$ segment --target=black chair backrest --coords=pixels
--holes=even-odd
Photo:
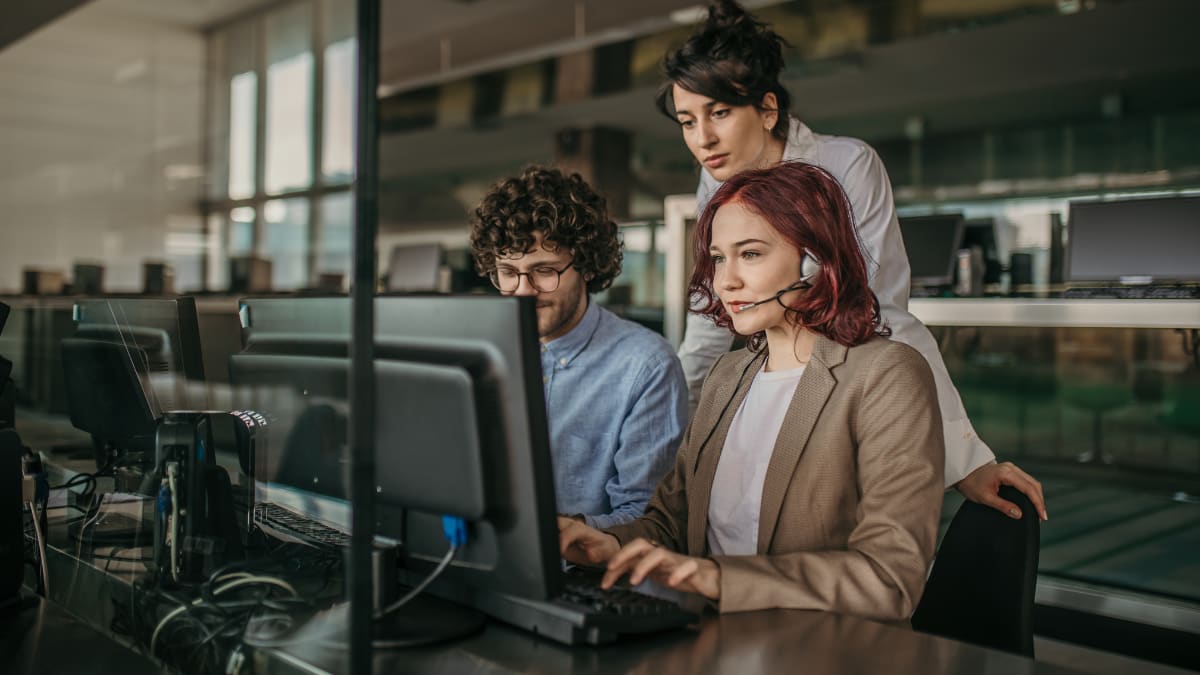
[[[1039,553],[1040,526],[1036,510],[1027,498],[1014,488],[1002,486],[1000,496],[1021,508],[1022,519],[1015,520],[989,507],[965,501],[953,519],[942,541],[923,595],[912,619],[912,626],[920,631],[1033,657],[1034,653],[1032,619]]]

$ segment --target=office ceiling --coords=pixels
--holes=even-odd
[[[655,31],[698,16],[705,0],[381,0],[381,83],[396,90],[494,67],[562,53]],[[85,4],[113,15],[160,22],[180,29],[207,30],[269,7],[281,5],[280,0],[62,0],[43,0],[29,3],[0,3],[0,49],[73,9]],[[783,0],[743,0],[748,8],[777,4]],[[353,6],[356,0],[337,0]]]

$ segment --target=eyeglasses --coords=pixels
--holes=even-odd
[[[571,260],[561,270],[548,266],[538,266],[527,272],[519,272],[515,269],[510,267],[499,267],[489,273],[489,277],[495,287],[503,293],[513,293],[518,289],[522,275],[528,277],[530,284],[536,291],[546,293],[555,291],[559,287],[561,275],[574,264]]]

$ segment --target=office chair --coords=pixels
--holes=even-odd
[[[1030,657],[1034,656],[1032,619],[1039,553],[1040,526],[1035,508],[1027,498],[1011,486],[1000,488],[1001,497],[1016,504],[1022,510],[1022,519],[1014,520],[990,507],[968,501],[962,504],[945,534],[922,598],[912,618],[912,625],[916,630]]]

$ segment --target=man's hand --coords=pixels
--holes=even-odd
[[[687,556],[676,553],[643,539],[639,538],[624,547],[609,560],[608,569],[601,583],[602,588],[610,588],[622,576],[628,572],[631,585],[638,585],[648,576],[668,587],[686,592],[699,594],[712,600],[720,600],[720,568],[712,560]]]
[[[959,482],[956,487],[966,499],[991,507],[1015,519],[1021,518],[1021,511],[1015,504],[999,497],[998,492],[1001,485],[1010,485],[1028,497],[1037,511],[1040,519],[1044,521],[1048,519],[1041,483],[1010,462],[992,463],[981,466]]]
[[[614,536],[600,531],[587,525],[583,522],[570,517],[559,516],[557,520],[560,536],[560,552],[563,558],[574,564],[595,566],[605,563],[620,549],[619,542]]]

